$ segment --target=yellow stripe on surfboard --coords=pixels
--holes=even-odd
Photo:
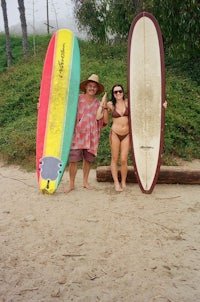
[[[71,56],[73,44],[73,37],[71,31],[58,31],[58,36],[57,36],[55,53],[54,58],[54,70],[52,80],[51,96],[50,99],[48,115],[48,122],[46,132],[44,152],[44,156],[54,156],[60,158],[62,150],[62,146],[64,129],[65,124],[64,121],[66,114],[66,109],[68,98],[68,92],[66,89],[67,83],[69,83],[71,64]],[[68,43],[65,42],[67,38]]]

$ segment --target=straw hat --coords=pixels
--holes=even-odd
[[[104,90],[104,85],[99,82],[99,78],[98,75],[94,74],[92,74],[89,78],[85,80],[80,83],[80,89],[84,92],[86,92],[86,86],[88,83],[89,82],[93,82],[97,83],[98,87],[98,89],[96,93],[97,94],[101,94]]]

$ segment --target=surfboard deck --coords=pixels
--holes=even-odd
[[[74,130],[78,102],[80,79],[80,53],[78,41],[73,32],[67,29],[59,29],[52,37],[49,43],[46,54],[43,69],[40,89],[39,104],[37,122],[36,153],[36,165],[39,187],[42,192],[52,194],[56,191],[61,180],[68,160],[71,143]]]
[[[164,139],[164,109],[163,104],[165,101],[165,81],[164,52],[161,31],[158,23],[154,16],[146,12],[137,15],[133,21],[129,32],[128,43],[128,92],[130,119],[132,158],[137,180],[143,193],[151,193],[155,186],[159,173],[161,162],[161,157]]]

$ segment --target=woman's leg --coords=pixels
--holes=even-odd
[[[111,131],[110,134],[110,139],[111,157],[111,171],[114,183],[115,190],[119,192],[123,190],[122,189],[119,182],[118,177],[118,161],[120,145],[120,141],[118,137],[115,133]]]
[[[128,167],[127,163],[129,150],[130,144],[130,138],[128,134],[121,142],[120,158],[121,168],[121,184],[123,189],[126,188],[126,182]]]

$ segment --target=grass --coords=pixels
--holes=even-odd
[[[5,162],[18,164],[25,168],[30,170],[35,168],[35,145],[37,114],[37,104],[39,96],[40,83],[43,65],[46,49],[51,36],[39,36],[35,37],[36,45],[36,52],[34,55],[32,43],[33,37],[29,37],[30,48],[30,55],[27,57],[23,57],[20,37],[12,37],[13,63],[12,67],[6,68],[5,45],[5,39],[3,35],[0,35],[0,89],[1,93],[0,98],[0,156]],[[200,60],[178,60],[166,56],[166,97],[168,101],[168,107],[166,111],[165,128],[165,136],[163,158],[163,164],[172,164],[175,157],[180,157],[187,160],[191,160],[200,157],[200,150],[199,146],[200,136],[200,125],[199,121],[200,107],[200,73],[199,66]],[[127,44],[111,45],[96,45],[90,42],[80,41],[81,65],[81,79],[86,79],[91,73],[97,73],[104,84],[109,98],[111,87],[116,83],[121,83],[125,88],[127,84]],[[110,161],[110,149],[108,140],[110,125],[103,129],[98,154],[96,161],[96,165],[109,165]],[[129,157],[129,165],[131,161]]]

